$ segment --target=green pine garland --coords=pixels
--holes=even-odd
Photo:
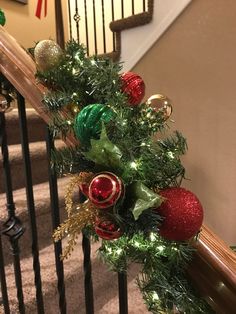
[[[162,219],[157,212],[152,210],[155,204],[160,204],[161,198],[152,191],[172,186],[179,186],[186,172],[179,158],[186,152],[187,146],[185,138],[177,130],[169,137],[163,138],[164,131],[168,128],[161,111],[151,112],[145,103],[135,107],[127,106],[127,97],[121,90],[121,82],[119,73],[122,67],[119,63],[115,63],[95,57],[87,58],[84,47],[71,40],[66,46],[65,52],[56,67],[51,68],[47,71],[37,73],[37,78],[52,90],[44,98],[45,106],[53,118],[53,122],[50,126],[55,136],[61,135],[65,137],[69,134],[74,134],[75,120],[73,116],[65,113],[66,106],[71,103],[75,103],[82,109],[91,104],[102,104],[109,107],[114,114],[111,119],[103,122],[100,137],[75,147],[52,152],[52,165],[60,175],[67,174],[78,174],[85,171],[97,173],[105,171],[111,171],[121,178],[126,188],[126,194],[134,196],[114,206],[112,215],[123,228],[123,236],[115,241],[109,241],[103,240],[99,253],[102,259],[114,270],[118,272],[127,272],[128,265],[134,262],[143,266],[137,282],[149,310],[153,313],[172,313],[174,306],[181,313],[212,313],[207,303],[201,299],[186,278],[186,268],[193,255],[192,243],[168,241],[159,236],[158,231]],[[84,234],[96,236],[92,227],[88,225],[84,230]],[[144,189],[148,199],[140,193],[139,188]],[[140,199],[143,207],[138,206],[137,199]],[[159,132],[161,137],[152,137]]]

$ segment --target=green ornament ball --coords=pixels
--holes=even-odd
[[[6,19],[3,11],[0,9],[0,25],[4,26],[6,22]]]
[[[99,139],[100,134],[102,129],[102,123],[104,122],[106,123],[110,121],[114,115],[113,111],[107,106],[106,105],[98,104],[92,104],[83,108],[77,115],[75,119],[74,128],[75,134],[82,144],[86,146],[90,146],[90,140],[93,139]]]

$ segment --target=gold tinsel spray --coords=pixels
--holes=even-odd
[[[68,219],[58,226],[56,230],[54,231],[53,238],[55,242],[67,237],[67,244],[62,253],[61,258],[62,259],[66,258],[71,255],[77,240],[78,236],[81,232],[83,228],[94,223],[98,214],[98,209],[88,200],[82,203],[77,206],[74,205],[73,199],[73,195],[75,188],[82,184],[89,183],[93,175],[94,174],[90,173],[83,172],[79,175],[73,176],[67,188],[65,199],[66,208]]]

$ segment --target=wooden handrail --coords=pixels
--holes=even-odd
[[[229,249],[227,245],[207,227],[203,226],[198,242],[194,244],[196,251],[195,257],[188,270],[190,278],[194,284],[217,312],[221,314],[233,314],[236,310],[236,256],[233,251]],[[15,39],[12,37],[0,26],[0,70],[17,90],[26,98],[42,118],[48,123],[51,121],[50,115],[45,109],[42,104],[42,99],[45,91],[45,87],[37,82],[35,78],[35,63],[23,48],[19,46]],[[78,142],[70,135],[67,142],[68,145],[73,145]]]
[[[236,254],[209,228],[204,225],[200,234],[199,240],[194,245],[196,249],[195,259],[192,261],[188,270],[191,280],[215,311],[221,314],[234,314],[236,311]]]
[[[46,88],[35,79],[36,67],[34,62],[32,58],[2,26],[0,26],[0,70],[4,75],[19,92],[32,106],[38,113],[43,119],[46,123],[50,123],[51,120],[50,113],[46,111],[42,103],[43,96],[46,90]],[[77,141],[71,135],[67,139],[67,145],[73,145],[77,143]]]

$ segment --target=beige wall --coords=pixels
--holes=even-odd
[[[187,176],[192,181],[185,181],[184,185],[198,195],[205,209],[205,222],[209,225],[229,244],[236,245],[236,96],[236,0],[194,0],[190,5],[164,35],[144,57],[133,70],[142,75],[147,87],[146,93],[147,97],[157,92],[161,92],[167,95],[173,100],[175,121],[174,128],[181,130],[188,140],[189,150],[183,161],[187,170]]]
[[[42,12],[41,20],[35,17],[36,6],[37,4],[37,0],[29,0],[27,5],[23,5],[15,1],[7,0],[0,0],[0,8],[4,11],[7,21],[5,27],[8,32],[14,37],[15,37],[20,44],[26,48],[34,46],[37,41],[44,39],[55,39],[55,24],[54,1],[52,0],[48,1],[48,13],[46,18],[44,18],[44,13]],[[66,12],[66,7],[67,1],[62,0],[63,8],[64,12]]]

